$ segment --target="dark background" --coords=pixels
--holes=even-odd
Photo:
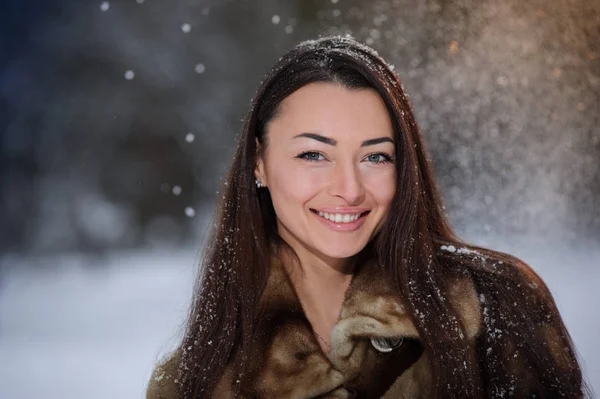
[[[265,73],[282,54],[300,41],[328,34],[350,34],[375,48],[397,71],[412,103],[434,165],[450,219],[460,236],[468,241],[512,253],[530,264],[548,284],[579,352],[590,383],[600,390],[600,324],[598,313],[600,274],[600,0],[325,0],[193,0],[123,0],[119,1],[3,0],[0,4],[0,397],[9,399],[52,398],[141,398],[155,362],[176,343],[189,306],[198,254],[248,107]]]
[[[104,12],[101,1],[3,1],[0,15],[0,240],[3,251],[26,253],[66,251],[104,251],[108,249],[195,243],[202,228],[184,209],[209,210],[231,157],[246,109],[263,75],[280,55],[299,41],[330,33],[349,34],[374,46],[396,69],[410,97],[431,153],[450,217],[458,231],[466,236],[542,233],[576,241],[582,236],[597,237],[600,231],[600,2],[591,0],[531,1],[308,1],[112,1]],[[190,131],[196,139],[190,143],[184,139]],[[195,72],[196,64],[203,64],[203,73]],[[173,186],[181,187],[181,194],[173,195]],[[130,81],[124,76],[128,70],[135,74]],[[181,27],[187,22],[191,29],[187,34]]]

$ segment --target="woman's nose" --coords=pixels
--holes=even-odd
[[[364,199],[364,195],[365,195],[363,183],[359,172],[354,164],[341,164],[336,167],[336,173],[334,173],[332,177],[333,181],[331,183],[331,194],[344,199],[348,205],[359,205]]]

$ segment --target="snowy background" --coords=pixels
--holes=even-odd
[[[301,40],[331,33],[351,35],[374,46],[398,72],[410,97],[436,169],[450,219],[461,236],[471,242],[512,253],[532,265],[547,282],[575,342],[590,383],[600,392],[600,323],[598,317],[600,265],[600,2],[593,0],[520,1],[462,0],[363,0],[230,1],[176,0],[67,1],[5,0],[0,9],[0,398],[141,398],[154,362],[175,344],[188,307],[197,258],[223,175],[230,160],[246,109],[264,73],[282,53]]]

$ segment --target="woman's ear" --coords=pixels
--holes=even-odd
[[[265,172],[264,157],[264,149],[256,138],[256,164],[254,172],[256,179],[258,179],[263,187],[266,187],[268,185],[267,181],[267,177]]]

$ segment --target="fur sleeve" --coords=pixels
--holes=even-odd
[[[178,352],[174,352],[157,364],[150,378],[146,393],[146,399],[178,399],[177,373],[180,357]]]
[[[582,397],[582,376],[573,346],[551,293],[541,278],[525,263],[515,258],[504,257],[503,261],[495,261],[489,271],[477,273],[481,304],[483,309],[484,331],[479,342],[479,356],[481,360],[481,370],[487,383],[488,396],[510,394],[516,397],[562,397],[577,398]]]

